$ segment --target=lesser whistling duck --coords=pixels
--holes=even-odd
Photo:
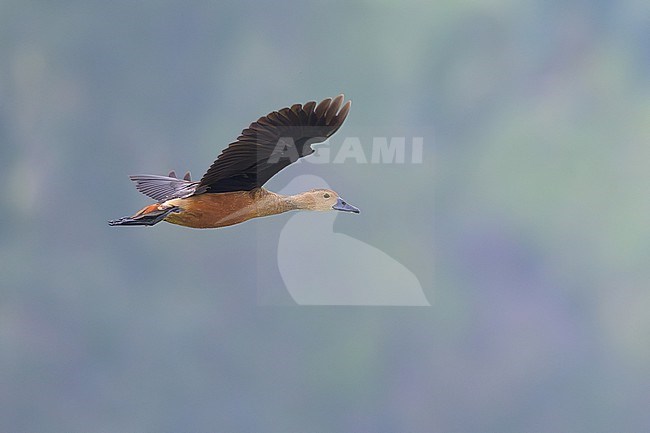
[[[296,104],[271,113],[261,118],[242,131],[241,135],[222,152],[199,181],[192,181],[188,172],[182,180],[172,172],[167,176],[149,175],[130,176],[139,191],[158,202],[145,207],[133,215],[110,221],[108,225],[139,225],[150,226],[162,221],[194,228],[217,228],[240,223],[253,218],[277,214],[292,210],[337,211],[360,213],[357,208],[347,203],[334,191],[327,189],[316,189],[290,196],[279,195],[261,187],[274,175],[295,161],[314,152],[310,145],[324,141],[339,129],[349,112],[352,101],[343,104],[344,95],[328,98],[318,103],[311,101],[304,104]]]

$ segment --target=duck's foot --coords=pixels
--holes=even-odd
[[[127,216],[118,219],[107,221],[110,226],[132,225],[141,226],[152,226],[164,220],[171,212],[180,212],[180,208],[176,206],[162,210],[158,210],[135,217]]]

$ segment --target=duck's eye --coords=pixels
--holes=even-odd
[[[330,198],[330,194],[326,193],[322,196],[326,199],[329,198]]]

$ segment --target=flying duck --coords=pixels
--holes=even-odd
[[[262,186],[274,175],[295,161],[314,152],[311,145],[325,141],[339,129],[349,113],[351,101],[344,103],[344,95],[328,98],[318,103],[311,101],[274,111],[261,118],[242,131],[241,135],[222,152],[199,181],[192,181],[189,172],[182,178],[178,178],[173,170],[168,176],[150,175],[135,175],[130,177],[138,190],[156,201],[140,210],[136,214],[109,221],[110,226],[138,225],[151,226],[163,221],[192,228],[215,228],[233,225],[255,218],[296,210],[328,211],[332,210],[359,213],[359,209],[347,203],[336,192],[329,189],[314,189],[295,195],[284,196],[267,190]]]

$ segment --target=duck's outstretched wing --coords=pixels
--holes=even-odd
[[[303,104],[297,104],[271,113],[261,118],[242,131],[241,135],[222,152],[201,179],[196,189],[196,193],[216,193],[234,191],[247,191],[261,186],[278,172],[298,159],[314,152],[310,145],[324,141],[338,130],[343,123],[350,110],[351,100],[343,104],[344,96],[340,95],[333,99],[328,98],[317,104],[313,101]]]
[[[196,191],[198,182],[192,182],[188,171],[183,179],[176,178],[175,172],[171,171],[168,176],[150,175],[136,175],[130,176],[130,179],[136,183],[136,188],[141,192],[159,202],[163,202],[173,198],[183,198],[193,195]]]

